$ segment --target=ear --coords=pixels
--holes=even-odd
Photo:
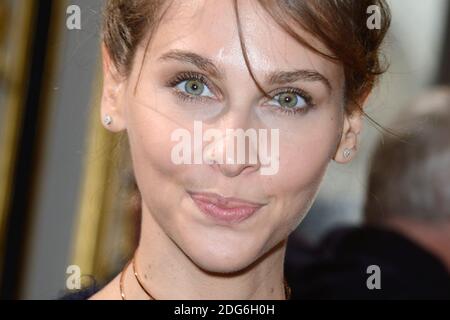
[[[122,99],[123,91],[125,87],[124,85],[125,79],[119,73],[117,69],[112,62],[109,53],[104,44],[102,44],[102,54],[103,76],[103,86],[101,102],[101,117],[103,126],[108,130],[115,132],[119,132],[126,129]],[[110,124],[106,124],[104,120],[106,116],[110,116]]]
[[[344,117],[344,121],[343,128],[340,141],[335,156],[334,154],[333,160],[339,163],[345,164],[350,162],[355,156],[358,149],[359,135],[362,129],[363,120],[362,117],[362,112],[360,108],[352,108],[356,110],[351,113],[345,113]],[[359,106],[363,106],[367,100],[370,93],[370,90],[363,95],[359,101]]]

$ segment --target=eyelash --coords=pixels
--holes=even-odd
[[[303,107],[291,108],[283,107],[279,107],[275,108],[276,112],[278,112],[282,114],[290,115],[301,114],[305,113],[315,106],[315,105],[312,98],[308,93],[303,90],[296,88],[289,87],[287,88],[283,88],[276,90],[273,94],[273,98],[280,94],[287,93],[292,93],[297,95],[301,97],[305,102],[305,106]]]
[[[178,74],[166,84],[166,86],[172,88],[177,96],[184,102],[197,102],[195,101],[205,102],[211,99],[210,97],[198,96],[191,95],[174,88],[179,84],[184,81],[189,80],[196,80],[200,81],[207,86],[210,90],[214,91],[212,88],[213,86],[207,78],[203,75],[198,73],[192,72],[183,72]],[[287,93],[292,93],[297,95],[301,97],[305,102],[305,106],[296,108],[276,107],[274,111],[286,115],[293,115],[298,114],[305,113],[311,108],[315,107],[312,97],[306,92],[298,88],[289,87],[280,89],[273,93],[272,99],[280,94]]]
[[[175,88],[178,84],[184,81],[189,80],[197,80],[201,82],[211,89],[212,85],[207,78],[203,75],[198,73],[188,72],[184,72],[178,74],[172,79],[167,83],[167,86],[173,88],[176,94],[182,101],[187,102],[191,102],[198,101],[205,102],[211,98],[208,97],[196,96],[185,93]]]

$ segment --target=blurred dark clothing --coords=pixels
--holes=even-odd
[[[101,289],[101,288],[95,285],[90,285],[92,286],[85,287],[79,290],[75,290],[70,292],[64,292],[62,296],[57,299],[60,300],[87,300]]]
[[[298,271],[302,269],[313,262],[316,255],[314,248],[309,241],[308,241],[298,232],[293,232],[289,237],[286,252],[285,260],[284,265],[284,269],[285,277],[292,291],[291,294],[291,299],[295,299],[295,297],[298,285],[301,281],[301,276]]]
[[[436,257],[414,242],[403,235],[394,231],[375,227],[365,226],[361,227],[349,227],[337,229],[327,235],[314,250],[308,247],[297,246],[300,255],[308,258],[298,260],[288,259],[286,269],[292,289],[292,299],[450,299],[450,276],[444,264]],[[368,289],[367,280],[373,273],[366,270],[371,265],[377,265],[380,269],[381,289]],[[290,254],[295,255],[295,251]]]
[[[450,299],[450,275],[439,259],[405,236],[394,231],[375,227],[349,227],[336,229],[325,236],[318,246],[312,246],[297,233],[293,233],[289,239],[286,255],[285,266],[285,276],[292,290],[291,300],[306,299]],[[68,300],[82,300],[87,299],[99,290],[101,286],[93,285],[82,290],[65,294],[59,299]],[[380,267],[381,289],[368,289],[366,283],[372,273],[367,274],[367,268],[371,265],[376,265]]]
[[[90,282],[84,281],[82,289],[67,290],[62,292],[57,300],[87,300],[96,293],[101,290],[104,285],[99,284],[96,279],[93,275],[84,275],[85,278],[89,279]],[[113,275],[110,279],[112,280]]]

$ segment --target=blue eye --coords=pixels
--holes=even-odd
[[[272,101],[276,101],[280,107],[291,109],[294,108],[302,108],[307,106],[307,103],[305,99],[298,94],[287,92],[279,94],[275,96],[274,96]]]
[[[203,96],[212,97],[214,96],[209,89],[207,85],[200,80],[198,79],[189,79],[181,82],[177,85],[176,86],[177,89],[191,95],[196,96]]]
[[[308,94],[297,89],[289,88],[275,95],[272,100],[269,101],[269,105],[277,107],[277,111],[290,114],[293,113],[304,112],[313,106],[312,99]]]

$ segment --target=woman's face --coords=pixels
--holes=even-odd
[[[310,207],[328,164],[342,143],[341,134],[347,119],[343,109],[344,76],[342,67],[308,50],[282,30],[255,1],[240,1],[239,9],[243,34],[251,67],[255,76],[273,99],[265,97],[254,82],[245,63],[241,49],[232,1],[175,1],[154,34],[141,69],[146,43],[142,43],[137,51],[131,75],[124,81],[106,77],[102,113],[113,115],[113,132],[127,129],[136,179],[142,195],[144,214],[150,214],[163,230],[191,260],[204,269],[216,272],[230,272],[243,269],[285,239],[298,225]],[[270,165],[263,164],[262,145],[249,138],[243,146],[249,157],[243,164],[225,148],[230,139],[229,132],[237,129],[250,130],[267,143],[268,150],[272,150]],[[260,205],[256,211],[245,204],[229,202],[226,209],[211,209],[211,199],[204,199],[200,193],[209,193],[251,201]],[[229,221],[205,214],[201,208],[223,214],[254,212],[242,221]],[[202,138],[198,133],[206,133],[211,128],[223,134],[200,145],[194,141]],[[193,153],[199,150],[205,154],[203,162],[195,164]],[[184,148],[184,162],[174,159],[174,154],[180,154],[181,144]],[[319,43],[307,38],[314,45],[324,49]],[[250,162],[250,154],[257,157],[257,161]],[[190,139],[181,140],[181,131]],[[231,163],[217,161],[220,157]],[[266,129],[267,137],[261,133]],[[237,205],[239,209],[228,209]],[[213,158],[216,162],[206,160]]]

